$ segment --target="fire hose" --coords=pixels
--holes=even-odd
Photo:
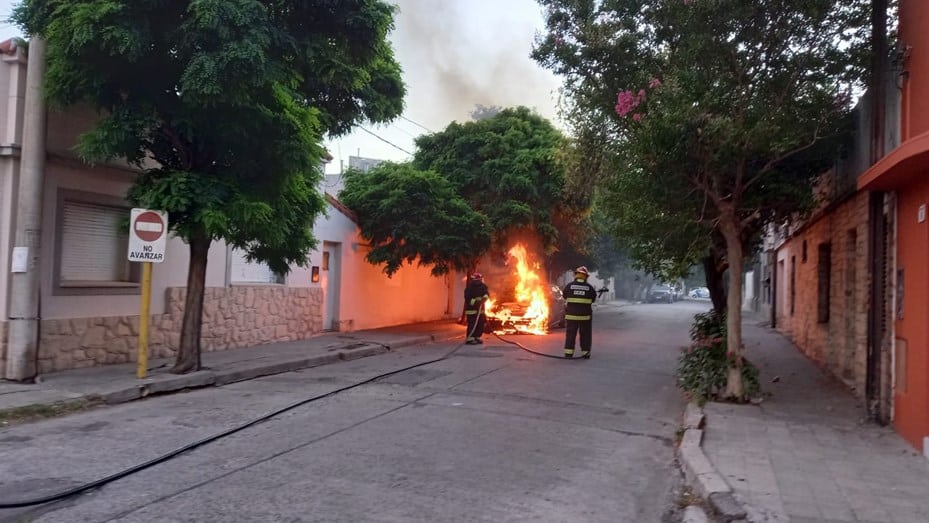
[[[264,422],[289,411],[316,401],[410,370],[443,361],[454,355],[465,343],[460,343],[441,357],[380,374],[371,378],[324,393],[301,400],[239,425],[204,438],[156,457],[148,461],[117,472],[105,477],[56,493],[36,498],[17,501],[0,501],[0,509],[20,508],[40,505],[69,498],[97,488],[165,462],[183,454]],[[557,359],[572,359],[567,357],[552,355],[534,351],[516,342],[506,340],[498,335],[494,334],[497,338],[506,343],[513,344],[521,349],[536,355]],[[479,322],[477,321],[467,337],[472,337]]]

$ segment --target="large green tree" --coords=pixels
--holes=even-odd
[[[387,36],[393,25],[394,7],[381,0],[178,0],[25,0],[15,10],[14,19],[30,35],[45,38],[48,48],[47,94],[54,106],[86,104],[99,110],[100,120],[79,140],[78,151],[90,163],[121,157],[143,170],[128,195],[133,204],[169,211],[172,231],[190,245],[190,260],[184,318],[175,372],[188,372],[200,368],[200,342],[204,281],[210,244],[219,239],[245,251],[251,259],[267,262],[274,271],[286,273],[290,264],[304,265],[315,242],[311,228],[324,203],[316,189],[323,152],[319,144],[326,133],[342,134],[363,120],[387,121],[401,113],[404,88]]]
[[[371,264],[384,265],[385,273],[392,275],[406,263],[432,266],[432,274],[445,274],[451,270],[470,271],[490,245],[491,231],[485,216],[473,210],[459,194],[451,182],[435,172],[418,170],[408,164],[383,163],[367,172],[349,171],[346,178],[345,188],[340,194],[340,200],[357,214],[362,236],[371,243],[372,250],[365,257]]]
[[[567,139],[549,121],[523,107],[505,109],[478,106],[474,113],[475,121],[450,124],[445,130],[418,138],[414,159],[410,164],[390,165],[364,173],[351,173],[340,197],[359,216],[361,233],[375,248],[366,258],[373,264],[385,264],[385,271],[390,275],[406,262],[432,265],[434,273],[443,273],[451,269],[471,271],[483,255],[504,256],[514,240],[524,240],[545,251],[550,271],[562,270],[588,259],[576,246],[583,246],[587,236],[583,232],[589,199],[565,187]]]
[[[452,122],[444,131],[422,136],[416,140],[417,150],[412,164],[419,169],[433,171],[447,178],[470,206],[488,218],[493,236],[493,249],[502,252],[509,248],[508,242],[518,233],[531,233],[548,255],[555,251],[559,240],[559,231],[555,224],[559,217],[570,210],[564,194],[565,175],[559,153],[566,142],[563,134],[544,118],[524,107],[504,109],[489,117],[465,123]]]
[[[746,237],[766,221],[785,218],[804,207],[812,179],[834,161],[826,140],[838,136],[851,104],[848,90],[859,85],[866,66],[864,47],[868,25],[868,0],[779,0],[760,2],[733,0],[539,0],[546,8],[547,32],[537,43],[533,57],[565,78],[565,90],[577,113],[589,113],[581,121],[605,126],[631,167],[677,193],[688,193],[705,204],[694,220],[708,225],[723,238],[729,274],[727,317],[729,355],[733,363],[725,395],[742,398],[741,288]]]

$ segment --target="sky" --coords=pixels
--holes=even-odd
[[[529,56],[535,36],[543,27],[542,10],[534,0],[390,0],[400,8],[396,18],[396,27],[390,38],[402,68],[407,90],[404,115],[388,125],[368,125],[336,140],[327,140],[325,145],[335,158],[327,168],[327,173],[339,173],[341,159],[347,168],[349,155],[397,161],[409,159],[414,149],[414,137],[430,131],[439,131],[453,121],[466,121],[476,104],[506,106],[525,105],[551,119],[556,120],[557,90],[560,84],[556,76],[538,66]],[[15,2],[8,0],[0,0],[0,40],[21,35],[20,31],[6,21]]]

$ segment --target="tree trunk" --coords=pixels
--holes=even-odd
[[[723,277],[723,272],[719,270],[719,261],[715,255],[711,254],[703,259],[704,268],[706,283],[714,309],[718,314],[725,315],[727,306],[726,303],[726,292]]]
[[[742,290],[743,249],[739,227],[738,219],[733,210],[723,212],[720,218],[719,226],[726,241],[729,278],[729,284],[727,306],[727,354],[732,363],[728,373],[726,389],[723,394],[724,398],[732,399],[740,401],[744,399],[744,389],[741,372],[742,364],[742,335],[741,326],[742,316],[741,312]]]
[[[172,372],[179,374],[197,371],[201,368],[200,347],[205,280],[209,248],[212,240],[204,235],[197,235],[189,240],[190,256],[184,314],[183,318],[180,343]]]

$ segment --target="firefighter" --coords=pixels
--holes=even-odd
[[[485,323],[484,305],[489,296],[489,291],[484,281],[481,273],[474,273],[465,289],[465,311],[467,322],[467,337],[466,344],[472,345],[479,344],[483,344],[481,337],[484,331]]]
[[[564,354],[567,359],[574,356],[576,338],[579,331],[580,334],[581,357],[588,359],[590,355],[592,342],[592,304],[596,301],[597,293],[594,287],[587,282],[589,271],[584,265],[575,269],[574,280],[563,288],[563,293],[566,303],[565,317],[566,321],[566,336]]]

